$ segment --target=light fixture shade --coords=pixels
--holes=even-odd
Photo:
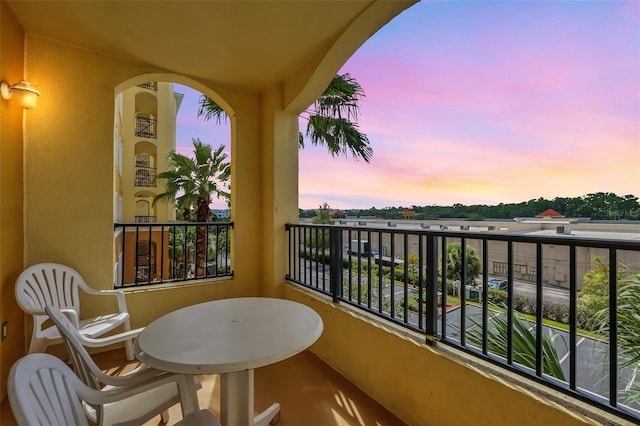
[[[16,98],[22,107],[26,109],[34,109],[37,104],[37,98],[41,96],[40,92],[27,81],[21,79],[21,81],[11,86],[6,82],[2,82],[0,88],[3,99],[11,99],[15,93]]]

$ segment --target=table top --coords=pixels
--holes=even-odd
[[[322,318],[313,310],[302,304],[288,300],[258,297],[223,299],[189,306],[164,315],[148,325],[136,340],[136,358],[152,367],[166,371],[191,374],[210,374],[236,372],[268,365],[288,358],[304,350],[319,338],[323,330]]]

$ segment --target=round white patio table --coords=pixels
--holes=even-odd
[[[306,349],[319,338],[323,330],[323,320],[314,310],[300,303],[281,299],[256,297],[224,299],[189,306],[164,315],[148,325],[138,337],[135,344],[136,357],[142,362],[154,368],[169,372],[191,374],[221,374],[221,424],[227,426],[266,425],[279,415],[280,407],[276,402],[254,419],[254,369],[286,359]],[[189,395],[191,407],[186,407],[186,412],[199,410],[196,394]]]

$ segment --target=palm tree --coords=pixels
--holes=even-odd
[[[629,367],[636,368],[640,363],[640,274],[631,275],[627,274],[618,280],[619,284],[617,302],[617,327],[615,331],[615,338],[617,342],[618,360],[619,367]],[[608,302],[607,306],[598,311],[594,316],[593,320],[597,325],[595,332],[602,336],[609,337],[609,344],[613,344],[609,318],[610,314]],[[640,404],[640,386],[633,382],[622,393],[627,403]],[[604,354],[605,358],[609,356],[608,352]],[[599,352],[594,347],[594,352]]]
[[[512,355],[515,362],[532,369],[536,369],[536,337],[532,329],[532,324],[524,319],[514,312],[512,321],[513,329],[511,336],[512,346]],[[487,336],[487,347],[488,351],[504,358],[508,356],[509,327],[505,315],[500,312],[497,307],[491,307],[489,320],[492,325],[486,330]],[[565,377],[556,348],[555,341],[560,338],[567,347],[563,336],[548,329],[548,334],[542,334],[542,369],[544,373],[564,381]],[[470,317],[473,326],[467,330],[467,335],[471,343],[481,349],[483,340],[482,325],[477,319]]]
[[[334,77],[323,93],[301,116],[307,123],[305,134],[299,133],[299,148],[305,148],[305,135],[313,145],[326,145],[333,158],[343,153],[346,157],[349,153],[355,158],[360,158],[368,163],[373,155],[373,151],[369,143],[368,137],[359,130],[356,122],[359,111],[358,103],[365,95],[361,86],[348,72]],[[225,121],[228,117],[222,108],[209,97],[202,94],[197,115],[207,120],[213,119],[218,123]]]
[[[461,280],[462,262],[462,249],[461,244],[458,243],[448,244],[446,251],[447,270],[446,271],[447,279],[456,280]],[[479,257],[474,247],[466,246],[466,280],[465,285],[473,285],[480,272],[480,262]]]
[[[159,201],[175,203],[177,209],[182,211],[183,220],[190,221],[194,207],[196,216],[196,222],[203,223],[209,221],[211,214],[209,205],[214,195],[229,201],[230,163],[226,162],[227,156],[222,145],[213,152],[211,145],[205,145],[199,139],[193,138],[194,159],[171,150],[168,155],[169,169],[156,175],[156,179],[165,180],[165,192],[156,195],[153,200],[153,206]],[[207,225],[198,225],[196,239],[196,276],[201,276],[205,273]]]

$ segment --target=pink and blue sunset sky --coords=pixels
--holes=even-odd
[[[370,164],[346,157],[332,158],[324,147],[307,147],[299,153],[299,208],[316,208],[324,202],[339,209],[422,205],[489,204],[520,202],[535,198],[576,197],[599,191],[640,196],[640,1],[626,1],[424,1],[408,9],[367,41],[338,72],[353,75],[367,93],[360,106],[359,127],[369,138],[374,154]],[[186,95],[178,117],[177,149],[185,154],[191,151],[191,138],[197,137],[215,147],[229,143],[229,128],[195,118],[198,93],[182,86],[174,89]],[[213,206],[220,209],[225,203],[214,201]]]

